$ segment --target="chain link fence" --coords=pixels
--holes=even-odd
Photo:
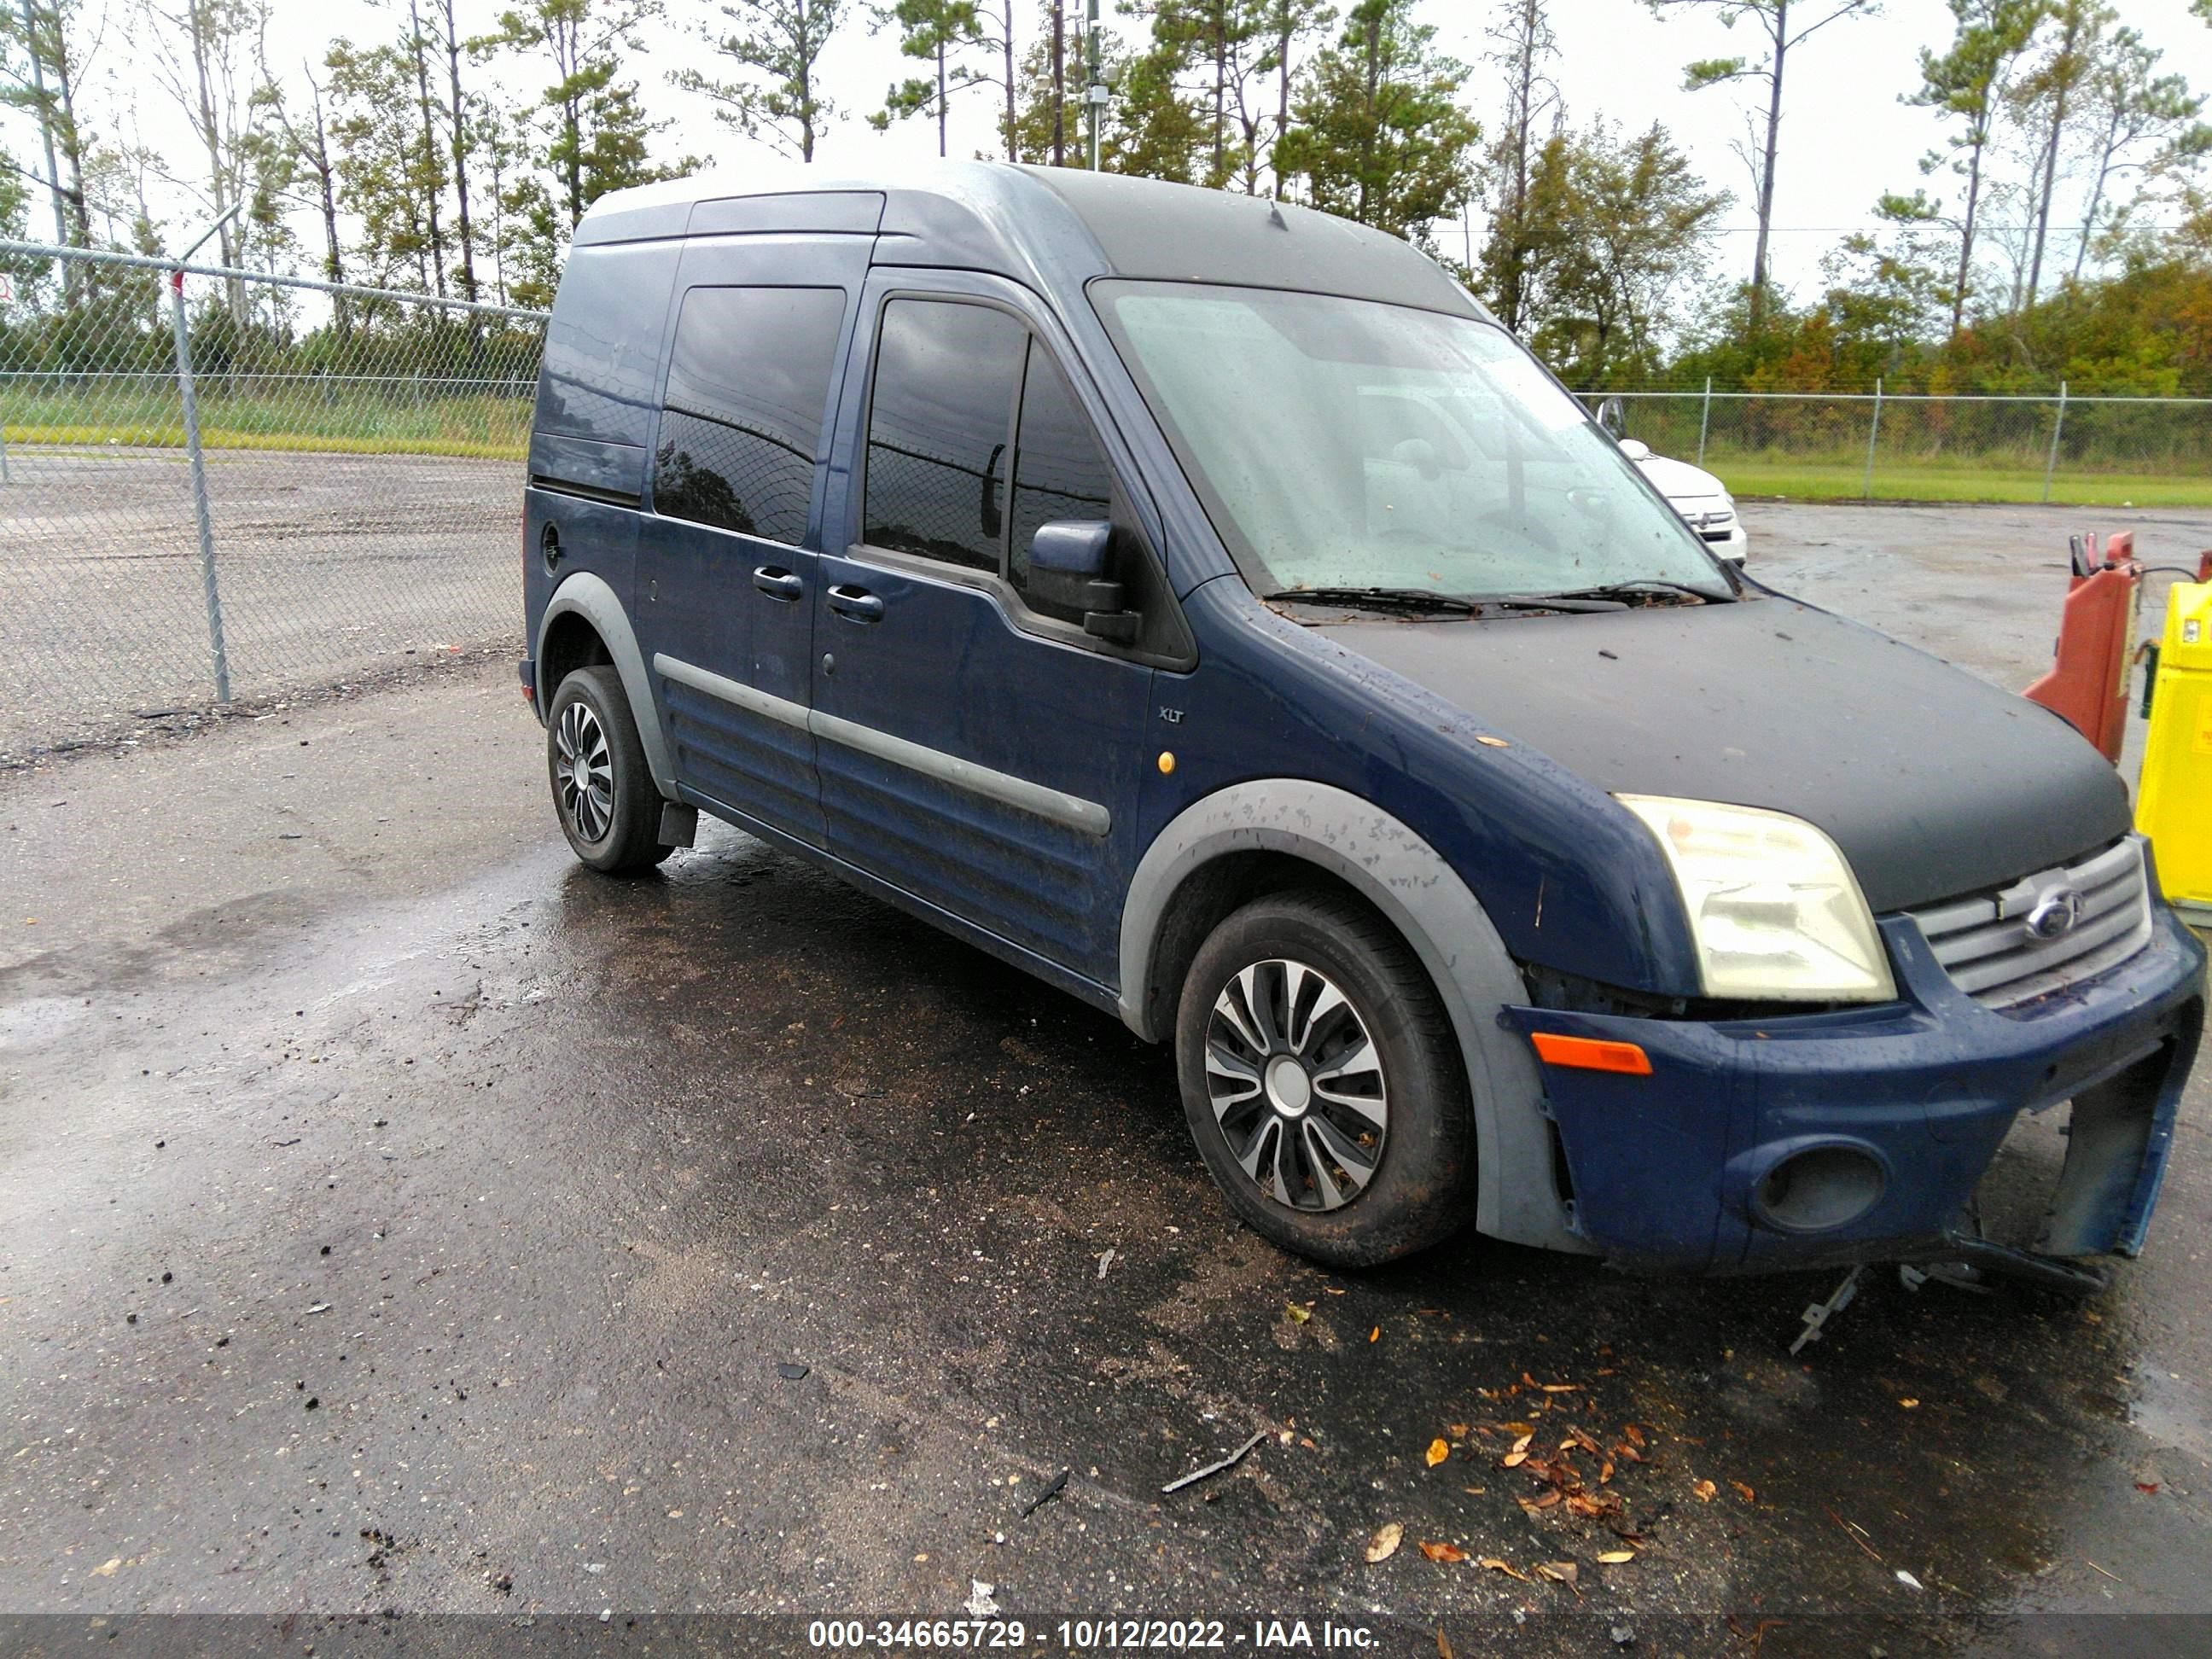
[[[1664,456],[1692,463],[1716,473],[1737,495],[1832,500],[2043,502],[2074,505],[2212,506],[2212,398],[2072,397],[2063,386],[2050,396],[1889,394],[1878,386],[1862,393],[1722,391],[1715,388],[1582,394],[1593,410],[1618,398],[1625,432]]]
[[[520,613],[519,530],[523,468],[545,319],[539,313],[234,270],[15,243],[0,246],[0,563],[9,597],[0,613],[0,668],[12,690],[0,703],[0,760],[121,732],[139,723],[358,680],[406,665],[514,640]]]

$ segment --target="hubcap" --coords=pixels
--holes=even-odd
[[[1370,1182],[1378,1166],[1388,1130],[1388,1094],[1380,1054],[1358,1011],[1330,978],[1304,963],[1272,958],[1243,969],[1221,988],[1210,1018],[1206,1039],[1206,1072],[1213,1114],[1232,1157],[1259,1188],[1276,1203],[1305,1212],[1328,1212],[1352,1201]]]
[[[571,702],[563,710],[555,729],[556,787],[562,811],[582,841],[596,842],[605,837],[611,823],[612,778],[611,754],[602,726],[593,711],[581,701]]]

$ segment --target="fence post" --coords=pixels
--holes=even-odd
[[[175,356],[196,519],[216,702],[229,704],[231,694],[204,458],[192,373],[184,292],[185,271],[179,267],[170,273]]]
[[[1883,379],[1878,376],[1875,392],[1872,416],[1863,486],[1863,499],[1871,502],[1873,479],[1883,398]]]
[[[2052,434],[2048,453],[2041,499],[2045,505],[2051,501],[2053,481],[2068,400],[2067,382],[2062,380],[2058,398]]]
[[[1706,449],[1711,413],[1712,381],[1709,374],[1705,380],[1696,465],[1703,467]]]

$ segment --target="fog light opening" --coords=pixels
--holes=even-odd
[[[1793,1232],[1819,1232],[1844,1226],[1865,1215],[1881,1199],[1887,1179],[1881,1164],[1863,1151],[1844,1146],[1824,1146],[1802,1152],[1781,1161],[1760,1180],[1755,1192],[1755,1206],[1761,1219],[1772,1226]]]

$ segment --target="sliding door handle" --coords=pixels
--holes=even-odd
[[[760,592],[774,599],[786,603],[795,602],[804,595],[804,583],[797,574],[778,567],[763,566],[756,568],[752,574],[753,584]]]

